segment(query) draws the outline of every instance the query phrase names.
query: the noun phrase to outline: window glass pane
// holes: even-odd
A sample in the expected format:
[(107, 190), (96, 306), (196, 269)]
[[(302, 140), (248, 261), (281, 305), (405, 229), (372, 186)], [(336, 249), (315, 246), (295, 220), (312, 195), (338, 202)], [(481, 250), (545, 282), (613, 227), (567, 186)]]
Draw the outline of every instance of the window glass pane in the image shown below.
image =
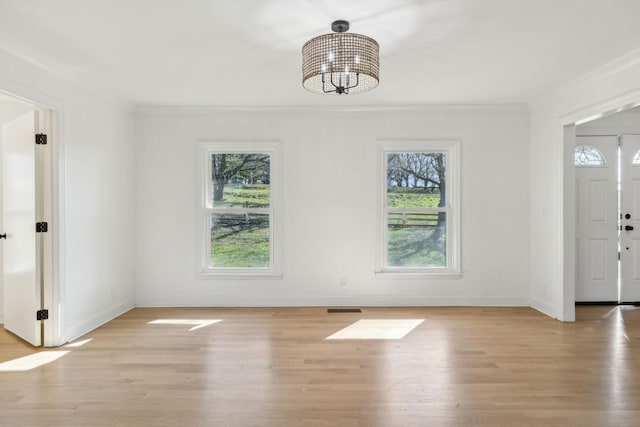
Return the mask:
[(446, 212), (427, 213), (421, 212), (414, 213), (389, 213), (387, 220), (387, 263), (389, 267), (421, 268), (432, 267), (447, 267), (446, 252)]
[(211, 156), (212, 165), (212, 194), (213, 206), (217, 208), (225, 207), (230, 208), (242, 207), (247, 208), (268, 207), (270, 203), (270, 155), (266, 153), (218, 153)]
[(640, 151), (637, 151), (632, 160), (632, 164), (636, 166), (639, 165), (640, 165)]
[(596, 148), (591, 146), (585, 145), (576, 146), (574, 153), (574, 166), (604, 166), (605, 162), (604, 158), (600, 151)]
[(269, 214), (221, 214), (213, 213), (211, 217), (211, 267), (216, 268), (266, 268), (270, 266), (270, 245)]
[(442, 207), (446, 206), (445, 194), (446, 180), (445, 168), (446, 164), (446, 154), (441, 152), (431, 152), (427, 153), (417, 152), (406, 152), (402, 153), (387, 153), (387, 183), (386, 202), (388, 207)]

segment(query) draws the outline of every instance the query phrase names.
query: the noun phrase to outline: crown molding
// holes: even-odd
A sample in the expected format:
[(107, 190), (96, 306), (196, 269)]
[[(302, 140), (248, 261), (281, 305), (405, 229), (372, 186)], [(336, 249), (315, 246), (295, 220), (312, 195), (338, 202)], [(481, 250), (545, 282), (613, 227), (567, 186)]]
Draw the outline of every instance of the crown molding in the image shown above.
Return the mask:
[[(101, 101), (117, 108), (130, 112), (135, 112), (135, 104), (128, 99), (120, 95), (89, 78), (65, 75), (52, 66), (34, 59), (17, 51), (0, 46), (0, 62), (15, 63), (8, 69), (17, 69), (32, 70), (53, 78), (53, 83), (58, 86), (66, 86), (71, 89)], [(60, 108), (62, 101), (22, 84), (18, 82), (19, 78), (0, 76), (0, 84), (3, 92), (24, 100), (45, 105), (49, 107)], [(59, 99), (64, 97), (58, 94)]]
[[(627, 71), (635, 67), (640, 67), (640, 48), (632, 51), (583, 75), (576, 79), (552, 90), (541, 96), (531, 100), (529, 104), (530, 111), (534, 112), (557, 104), (570, 98), (576, 94), (587, 89), (613, 80), (618, 76)], [(624, 103), (627, 98), (635, 96), (636, 90), (632, 90), (616, 96), (609, 98), (603, 101), (594, 103), (600, 105), (604, 103), (608, 103), (613, 105), (617, 103)], [(574, 114), (589, 107), (584, 107), (567, 112), (564, 112), (566, 116)]]
[(444, 104), (422, 105), (390, 105), (342, 106), (338, 105), (326, 106), (168, 106), (140, 105), (136, 107), (136, 113), (140, 115), (179, 116), (193, 116), (232, 113), (296, 113), (300, 114), (311, 113), (364, 113), (391, 112), (462, 112), (473, 111), (496, 112), (515, 112), (520, 113), (529, 111), (527, 104), (522, 103), (516, 104)]

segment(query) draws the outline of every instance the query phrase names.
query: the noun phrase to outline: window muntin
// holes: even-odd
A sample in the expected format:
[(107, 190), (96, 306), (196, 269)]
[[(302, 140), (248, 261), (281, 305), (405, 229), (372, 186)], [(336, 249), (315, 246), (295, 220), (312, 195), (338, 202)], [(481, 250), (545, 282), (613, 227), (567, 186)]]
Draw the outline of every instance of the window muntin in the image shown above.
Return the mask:
[(202, 274), (257, 275), (278, 275), (276, 244), (276, 233), (277, 224), (275, 217), (277, 174), (277, 145), (269, 143), (237, 143), (202, 143), (204, 161), (203, 216)]
[(605, 161), (604, 157), (600, 151), (595, 147), (587, 145), (579, 145), (575, 147), (574, 154), (574, 165), (578, 167), (598, 167), (605, 166)]
[(390, 141), (381, 143), (381, 164), (382, 186), (381, 244), (378, 271), (382, 273), (421, 273), (439, 275), (459, 275), (459, 220), (458, 216), (459, 202), (458, 158), (459, 146), (458, 141), (419, 141), (397, 142)]

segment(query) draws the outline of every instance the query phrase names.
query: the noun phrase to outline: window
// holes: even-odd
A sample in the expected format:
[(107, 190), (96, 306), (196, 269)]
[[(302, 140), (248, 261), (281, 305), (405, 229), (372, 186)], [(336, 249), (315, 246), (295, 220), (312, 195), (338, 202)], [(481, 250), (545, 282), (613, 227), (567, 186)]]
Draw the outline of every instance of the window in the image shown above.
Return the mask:
[(575, 157), (574, 161), (574, 165), (580, 167), (597, 167), (604, 166), (605, 162), (604, 158), (602, 154), (597, 148), (587, 145), (577, 145), (574, 152)]
[(639, 166), (640, 164), (640, 150), (636, 152), (632, 160), (632, 165), (635, 166)]
[(378, 271), (382, 273), (415, 273), (441, 275), (459, 275), (459, 192), (458, 173), (459, 143), (454, 141), (412, 141), (410, 142), (386, 142), (381, 144), (381, 201), (382, 208), (380, 225), (381, 243)]
[(202, 143), (203, 171), (202, 222), (203, 226), (202, 263), (202, 272), (206, 275), (274, 275), (278, 273), (277, 233), (278, 225), (276, 220), (278, 173), (277, 175), (278, 147), (275, 143), (208, 143)]

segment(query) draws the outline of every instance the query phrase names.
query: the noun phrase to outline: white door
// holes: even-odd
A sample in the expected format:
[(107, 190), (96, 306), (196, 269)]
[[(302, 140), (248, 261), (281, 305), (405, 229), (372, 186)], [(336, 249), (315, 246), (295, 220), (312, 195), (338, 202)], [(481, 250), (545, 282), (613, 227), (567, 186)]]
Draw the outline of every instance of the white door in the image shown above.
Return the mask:
[(33, 111), (2, 125), (2, 142), (3, 228), (2, 233), (6, 233), (6, 240), (2, 240), (4, 257), (3, 275), (4, 285), (4, 327), (35, 346), (41, 345), (41, 329), (40, 322), (36, 320), (36, 313), (41, 305), (41, 286), (39, 260), (35, 227), (36, 218), (36, 146), (34, 141), (37, 113)]
[(620, 140), (621, 176), (620, 210), (621, 218), (620, 243), (620, 267), (621, 277), (620, 302), (640, 302), (640, 135), (623, 135)]
[(576, 278), (575, 297), (577, 302), (618, 302), (618, 144), (618, 138), (610, 136), (598, 137), (576, 137), (575, 184), (576, 206)]

